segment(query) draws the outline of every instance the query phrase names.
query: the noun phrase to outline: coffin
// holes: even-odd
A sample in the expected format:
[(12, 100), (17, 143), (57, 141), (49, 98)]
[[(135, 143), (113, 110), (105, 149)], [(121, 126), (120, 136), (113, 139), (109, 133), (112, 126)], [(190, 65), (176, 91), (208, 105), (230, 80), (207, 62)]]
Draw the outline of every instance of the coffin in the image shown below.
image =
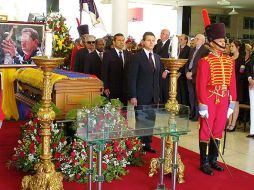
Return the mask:
[[(96, 96), (100, 96), (102, 89), (103, 85), (101, 81), (96, 77), (92, 75), (85, 74), (68, 71), (56, 69), (52, 75), (52, 82), (53, 86), (52, 93), (52, 100), (55, 104), (61, 111), (61, 115), (58, 115), (56, 119), (64, 119), (67, 112), (75, 108), (79, 108), (81, 100), (93, 100)], [(43, 81), (43, 72), (39, 69), (27, 68), (18, 70), (15, 75), (15, 81), (17, 86), (17, 90), (15, 94), (16, 99), (22, 102), (31, 107), (38, 101), (40, 101), (42, 97)]]

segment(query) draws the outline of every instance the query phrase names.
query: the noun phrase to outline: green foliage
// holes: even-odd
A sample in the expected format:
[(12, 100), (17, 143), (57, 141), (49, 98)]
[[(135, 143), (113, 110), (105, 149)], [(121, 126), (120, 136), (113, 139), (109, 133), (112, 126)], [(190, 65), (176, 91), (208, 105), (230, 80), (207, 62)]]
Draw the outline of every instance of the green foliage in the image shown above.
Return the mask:
[[(43, 105), (43, 102), (41, 101), (37, 102), (32, 108), (32, 112), (35, 117), (36, 117), (39, 110)], [(57, 115), (61, 114), (61, 112), (59, 108), (52, 102), (51, 103), (51, 107), (52, 109), (55, 113)]]

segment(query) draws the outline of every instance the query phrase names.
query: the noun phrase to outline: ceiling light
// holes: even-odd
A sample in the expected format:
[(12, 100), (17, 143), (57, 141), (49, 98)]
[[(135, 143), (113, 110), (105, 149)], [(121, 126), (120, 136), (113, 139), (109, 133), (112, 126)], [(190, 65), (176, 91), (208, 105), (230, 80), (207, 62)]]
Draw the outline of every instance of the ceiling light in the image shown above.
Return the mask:
[(217, 1), (217, 3), (218, 5), (227, 6), (231, 4), (229, 1), (225, 0), (219, 0), (221, 1)]
[(237, 15), (238, 14), (237, 10), (236, 12), (234, 7), (231, 12), (227, 13), (230, 15)]

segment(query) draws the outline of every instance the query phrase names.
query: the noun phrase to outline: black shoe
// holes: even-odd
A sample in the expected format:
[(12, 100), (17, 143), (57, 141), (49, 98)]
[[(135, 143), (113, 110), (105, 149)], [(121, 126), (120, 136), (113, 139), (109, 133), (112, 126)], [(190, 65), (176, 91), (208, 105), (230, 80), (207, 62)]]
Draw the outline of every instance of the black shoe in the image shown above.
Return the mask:
[(213, 170), (212, 172), (211, 168), (209, 164), (202, 164), (204, 165), (200, 166), (200, 170), (204, 173), (211, 176), (214, 175)]
[(225, 169), (216, 162), (212, 163), (211, 164), (211, 168), (212, 168), (218, 171), (223, 172), (224, 170)]
[(234, 132), (236, 130), (236, 126), (231, 126), (225, 130), (228, 132)]
[(144, 151), (152, 153), (156, 153), (156, 150), (152, 149), (154, 148), (144, 146), (143, 149)]
[(248, 135), (245, 137), (250, 138), (254, 138), (254, 135)]

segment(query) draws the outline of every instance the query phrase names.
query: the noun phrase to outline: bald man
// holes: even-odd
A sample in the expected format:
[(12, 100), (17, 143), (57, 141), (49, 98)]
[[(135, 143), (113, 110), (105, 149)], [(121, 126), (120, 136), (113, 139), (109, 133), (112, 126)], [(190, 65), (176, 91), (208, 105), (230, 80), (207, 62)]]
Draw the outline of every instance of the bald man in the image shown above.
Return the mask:
[(192, 121), (197, 121), (199, 116), (198, 112), (198, 108), (196, 92), (196, 74), (198, 65), (198, 61), (202, 58), (208, 55), (209, 51), (204, 45), (205, 43), (205, 36), (202, 34), (197, 34), (195, 37), (194, 42), (196, 46), (190, 50), (190, 55), (188, 59), (188, 62), (186, 63), (185, 70), (187, 81), (188, 90), (189, 94), (189, 101), (191, 109), (191, 113), (190, 118)]
[[(160, 35), (160, 39), (158, 39), (157, 43), (154, 48), (153, 51), (159, 55), (160, 57), (165, 58), (169, 58), (170, 56), (170, 31), (167, 29), (162, 29)], [(163, 77), (161, 85), (161, 98), (160, 102), (164, 104), (165, 103), (166, 103), (169, 97), (168, 93), (169, 89), (169, 77), (168, 73), (165, 72), (162, 74), (166, 75), (166, 79), (165, 76)]]

